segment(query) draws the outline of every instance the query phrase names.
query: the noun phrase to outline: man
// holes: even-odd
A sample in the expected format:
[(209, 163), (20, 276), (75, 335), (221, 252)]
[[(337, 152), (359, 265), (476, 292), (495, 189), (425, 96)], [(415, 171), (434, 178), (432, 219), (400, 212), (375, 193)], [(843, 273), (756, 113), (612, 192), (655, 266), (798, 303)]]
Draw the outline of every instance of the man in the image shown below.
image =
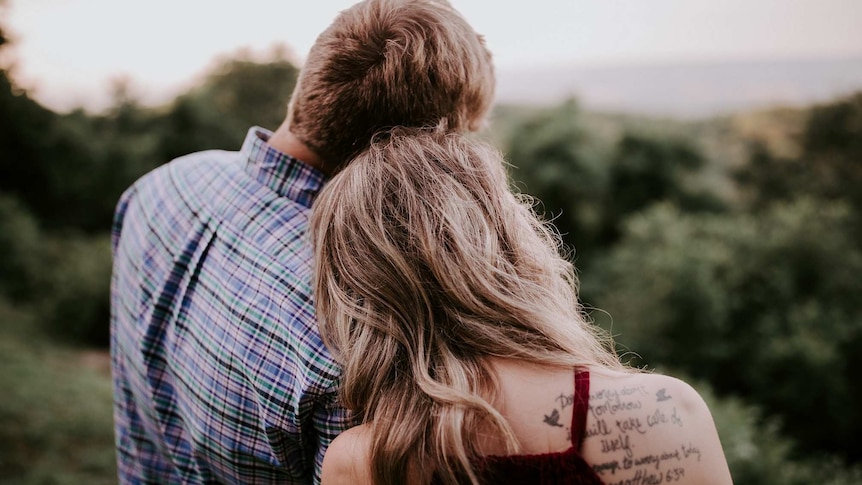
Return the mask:
[(312, 252), (305, 232), (312, 202), (325, 180), (369, 144), (374, 132), (396, 125), (420, 126), (444, 123), (454, 131), (473, 131), (481, 125), (493, 97), (494, 80), (491, 58), (481, 38), (448, 3), (437, 0), (366, 0), (343, 12), (316, 41), (301, 72), (284, 124), (273, 134), (259, 128), (251, 128), (240, 152), (207, 151), (182, 157), (146, 175), (125, 192), (119, 203), (114, 221), (111, 340), (118, 461), (120, 483), (317, 483), (323, 455), (329, 443), (353, 422), (336, 400), (339, 370), (321, 341), (313, 315), (310, 285)]

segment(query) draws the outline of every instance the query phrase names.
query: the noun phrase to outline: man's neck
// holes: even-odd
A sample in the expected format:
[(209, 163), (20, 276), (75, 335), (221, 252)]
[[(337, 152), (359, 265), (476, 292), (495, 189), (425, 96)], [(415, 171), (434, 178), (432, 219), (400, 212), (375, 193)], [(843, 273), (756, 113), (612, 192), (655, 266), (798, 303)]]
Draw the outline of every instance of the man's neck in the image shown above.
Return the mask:
[(290, 131), (288, 123), (285, 122), (276, 130), (267, 142), (269, 146), (303, 162), (322, 172), (327, 175), (331, 175), (331, 170), (327, 168), (326, 163), (312, 150), (303, 142)]

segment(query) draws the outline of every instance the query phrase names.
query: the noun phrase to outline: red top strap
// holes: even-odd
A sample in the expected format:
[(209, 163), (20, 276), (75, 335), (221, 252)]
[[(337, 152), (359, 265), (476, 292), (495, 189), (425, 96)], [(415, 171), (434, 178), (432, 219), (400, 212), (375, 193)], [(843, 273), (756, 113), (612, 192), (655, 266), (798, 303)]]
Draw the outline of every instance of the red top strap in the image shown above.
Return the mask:
[[(573, 415), (571, 428), (572, 446), (565, 451), (542, 454), (498, 456), (492, 455), (479, 458), (475, 461), (476, 470), (481, 482), (496, 485), (520, 484), (577, 485), (602, 485), (603, 483), (596, 471), (580, 456), (579, 451), (585, 434), (587, 414), (589, 410), (589, 372), (585, 370), (576, 371), (574, 378), (575, 384), (573, 403)], [(436, 476), (432, 483), (440, 483)]]
[(571, 437), (574, 448), (579, 452), (583, 441), (586, 428), (586, 422), (589, 405), (589, 398), (590, 378), (588, 370), (580, 370), (575, 372), (574, 379), (574, 386), (573, 411), (571, 428)]

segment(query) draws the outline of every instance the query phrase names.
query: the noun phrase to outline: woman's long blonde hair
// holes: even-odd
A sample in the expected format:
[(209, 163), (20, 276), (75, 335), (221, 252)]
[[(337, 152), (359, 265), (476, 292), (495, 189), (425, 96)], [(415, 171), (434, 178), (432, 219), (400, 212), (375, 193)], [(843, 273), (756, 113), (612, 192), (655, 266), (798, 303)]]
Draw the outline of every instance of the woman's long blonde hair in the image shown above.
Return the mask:
[(383, 135), (328, 183), (314, 204), (311, 228), (315, 251), (314, 300), (322, 337), (343, 367), (342, 401), (365, 422), (372, 422), (371, 473), (376, 483), (430, 482), (433, 477), (443, 483), (478, 482), (470, 461), (482, 453), (477, 447), (479, 430), (499, 434), (512, 454), (518, 450), (517, 440), (502, 415), (490, 404), (498, 388), (487, 358), (497, 357), (553, 366), (620, 366), (598, 332), (586, 320), (577, 299), (574, 267), (561, 255), (559, 238), (533, 211), (529, 200), (511, 192), (501, 154), (488, 144), (439, 129), (417, 130), (397, 129)]

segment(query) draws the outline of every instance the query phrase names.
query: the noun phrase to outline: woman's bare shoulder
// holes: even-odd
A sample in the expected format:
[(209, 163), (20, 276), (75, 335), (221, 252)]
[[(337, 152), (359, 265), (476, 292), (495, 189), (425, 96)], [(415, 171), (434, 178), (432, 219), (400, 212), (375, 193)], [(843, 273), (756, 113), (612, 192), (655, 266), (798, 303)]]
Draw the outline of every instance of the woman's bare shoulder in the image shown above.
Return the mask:
[(321, 481), (322, 485), (350, 483), (359, 485), (372, 483), (368, 466), (372, 437), (370, 425), (360, 425), (344, 432), (332, 441), (325, 454), (321, 472)]
[(707, 405), (697, 391), (684, 381), (668, 376), (657, 374), (595, 371), (591, 374), (589, 408), (582, 454), (607, 484), (630, 483), (731, 484), (731, 478), (712, 417)]

